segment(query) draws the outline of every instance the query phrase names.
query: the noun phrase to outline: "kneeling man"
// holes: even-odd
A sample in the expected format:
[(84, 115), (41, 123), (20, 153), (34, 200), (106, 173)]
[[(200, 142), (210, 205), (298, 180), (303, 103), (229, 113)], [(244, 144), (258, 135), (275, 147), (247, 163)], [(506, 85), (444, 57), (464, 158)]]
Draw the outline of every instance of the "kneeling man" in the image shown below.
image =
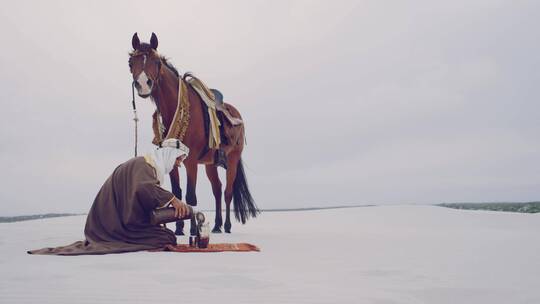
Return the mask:
[(189, 149), (177, 139), (167, 139), (162, 143), (161, 147), (142, 157), (135, 157), (119, 165), (105, 182), (98, 193), (88, 214), (84, 232), (86, 239), (66, 246), (54, 248), (45, 248), (27, 252), (33, 254), (77, 255), (90, 254), (100, 254), (126, 252), (160, 248), (169, 244), (176, 245), (176, 235), (167, 228), (150, 224), (149, 216), (152, 210), (170, 205), (174, 207), (179, 218), (188, 217), (188, 207), (185, 203), (178, 200), (172, 193), (161, 188), (164, 178), (175, 166), (179, 166), (189, 153)]

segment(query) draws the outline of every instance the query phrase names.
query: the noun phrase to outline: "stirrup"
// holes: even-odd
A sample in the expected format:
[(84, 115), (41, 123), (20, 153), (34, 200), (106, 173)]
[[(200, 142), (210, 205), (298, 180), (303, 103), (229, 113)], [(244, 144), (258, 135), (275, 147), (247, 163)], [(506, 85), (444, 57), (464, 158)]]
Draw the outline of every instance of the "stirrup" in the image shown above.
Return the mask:
[(217, 149), (214, 158), (214, 165), (222, 168), (227, 169), (227, 158), (225, 152), (221, 149)]

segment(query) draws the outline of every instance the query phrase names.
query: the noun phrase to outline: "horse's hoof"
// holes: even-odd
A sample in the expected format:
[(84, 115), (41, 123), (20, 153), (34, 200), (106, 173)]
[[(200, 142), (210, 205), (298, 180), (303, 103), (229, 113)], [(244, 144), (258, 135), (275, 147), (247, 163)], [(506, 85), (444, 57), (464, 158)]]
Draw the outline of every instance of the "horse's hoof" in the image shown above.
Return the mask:
[(175, 234), (176, 235), (181, 236), (185, 235), (183, 231), (184, 230), (178, 229), (176, 229)]
[(212, 229), (212, 233), (222, 233), (222, 231), (220, 227), (215, 227)]
[(227, 233), (231, 233), (231, 229), (232, 225), (229, 223), (225, 223), (224, 228), (225, 228), (225, 232)]
[(231, 229), (229, 228), (230, 229), (225, 229), (225, 233), (229, 233), (230, 234), (231, 233)]

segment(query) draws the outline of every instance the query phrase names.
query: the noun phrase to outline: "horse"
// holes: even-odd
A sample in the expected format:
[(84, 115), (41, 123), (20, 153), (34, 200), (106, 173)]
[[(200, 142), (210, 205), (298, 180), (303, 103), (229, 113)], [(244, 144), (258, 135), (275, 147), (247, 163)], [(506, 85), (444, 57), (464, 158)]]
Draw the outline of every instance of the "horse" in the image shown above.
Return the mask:
[[(179, 138), (190, 150), (189, 156), (183, 161), (187, 172), (187, 185), (186, 204), (193, 206), (197, 205), (196, 189), (198, 164), (204, 165), (206, 173), (211, 185), (216, 207), (215, 223), (212, 233), (222, 233), (221, 228), (223, 224), (222, 215), (222, 185), (215, 162), (216, 150), (208, 148), (209, 139), (205, 131), (205, 106), (204, 102), (196, 91), (186, 80), (191, 74), (187, 73), (182, 76), (174, 66), (163, 56), (157, 53), (158, 42), (157, 35), (153, 32), (149, 43), (141, 43), (136, 32), (132, 38), (133, 51), (129, 55), (129, 66), (133, 79), (133, 84), (141, 98), (150, 98), (156, 107), (156, 114), (161, 118), (163, 135), (167, 133), (173, 122), (178, 103), (179, 87), (183, 83), (187, 88), (187, 98), (189, 105), (189, 122), (183, 138)], [(241, 156), (245, 141), (245, 130), (242, 123), (238, 128), (239, 140), (227, 143), (221, 143), (220, 147), (226, 156), (226, 184), (224, 193), (225, 207), (225, 233), (231, 233), (230, 205), (233, 200), (235, 218), (243, 224), (251, 217), (256, 217), (259, 211), (249, 190)], [(174, 169), (169, 173), (173, 194), (182, 200), (182, 192), (178, 169)], [(239, 110), (227, 103), (223, 104), (232, 116), (238, 119), (242, 119)], [(184, 225), (183, 221), (177, 221), (175, 234), (184, 236), (183, 229)], [(196, 226), (192, 217), (190, 235), (196, 235)]]

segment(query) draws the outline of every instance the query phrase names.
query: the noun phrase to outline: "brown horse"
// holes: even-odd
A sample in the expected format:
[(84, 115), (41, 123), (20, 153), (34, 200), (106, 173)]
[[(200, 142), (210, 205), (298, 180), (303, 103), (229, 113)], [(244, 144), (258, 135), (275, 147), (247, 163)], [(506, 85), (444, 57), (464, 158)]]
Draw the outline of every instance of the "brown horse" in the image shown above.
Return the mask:
[[(204, 128), (208, 128), (204, 118), (206, 107), (200, 96), (186, 80), (189, 75), (180, 76), (177, 70), (162, 56), (157, 53), (158, 37), (153, 33), (149, 44), (140, 42), (136, 32), (132, 38), (133, 51), (130, 53), (129, 64), (135, 87), (142, 98), (149, 98), (156, 104), (156, 112), (161, 118), (163, 129), (163, 135), (167, 133), (172, 124), (178, 103), (178, 95), (180, 82), (184, 82), (188, 88), (187, 93), (189, 105), (189, 124), (182, 140), (190, 149), (189, 157), (183, 162), (187, 172), (187, 187), (186, 202), (192, 206), (197, 206), (196, 187), (198, 164), (204, 164), (207, 176), (211, 183), (216, 206), (215, 225), (212, 231), (216, 233), (221, 233), (222, 219), (221, 206), (222, 186), (214, 160), (217, 150), (208, 148), (209, 138)], [(235, 126), (239, 139), (233, 142), (222, 143), (220, 147), (226, 154), (226, 186), (224, 191), (226, 208), (225, 232), (230, 233), (231, 229), (230, 210), (231, 201), (233, 201), (235, 217), (244, 224), (249, 217), (256, 217), (258, 210), (248, 188), (241, 158), (245, 140), (244, 133), (244, 125)], [(181, 200), (182, 192), (179, 182), (179, 172), (175, 169), (170, 174), (172, 192)], [(241, 119), (240, 114), (231, 104), (224, 104), (233, 117)], [(183, 235), (183, 221), (178, 221), (176, 229), (176, 235)], [(195, 233), (195, 226), (192, 218), (191, 235)], [(222, 123), (227, 126), (227, 121)]]

